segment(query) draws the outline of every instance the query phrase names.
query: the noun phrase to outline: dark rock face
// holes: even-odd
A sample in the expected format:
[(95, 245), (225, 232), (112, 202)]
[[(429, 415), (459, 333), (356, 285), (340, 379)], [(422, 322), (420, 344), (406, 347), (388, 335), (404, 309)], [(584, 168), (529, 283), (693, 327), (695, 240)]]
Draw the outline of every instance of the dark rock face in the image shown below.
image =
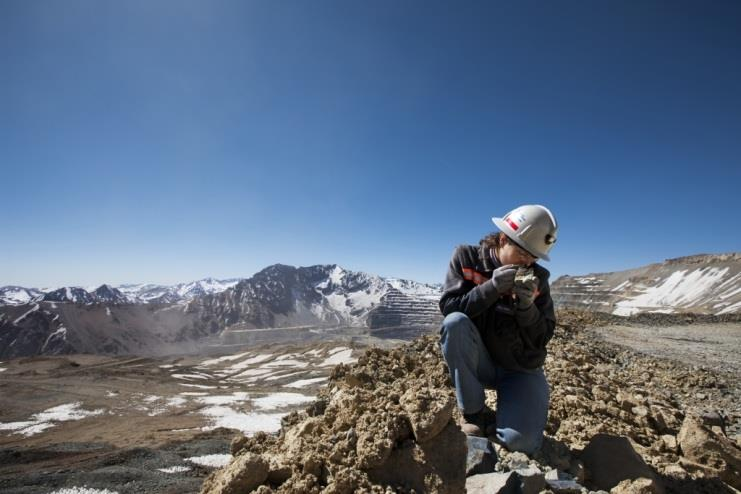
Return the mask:
[(0, 358), (9, 358), (39, 354), (56, 355), (74, 353), (74, 347), (65, 339), (66, 329), (60, 325), (54, 315), (39, 309), (39, 303), (14, 307), (15, 310), (4, 313), (0, 319)]
[(116, 288), (111, 287), (107, 284), (103, 284), (94, 291), (93, 294), (97, 302), (115, 304), (123, 304), (129, 302), (126, 296)]
[(603, 434), (596, 434), (582, 453), (581, 457), (589, 473), (591, 481), (598, 488), (608, 490), (616, 486), (623, 480), (643, 478), (653, 479), (655, 474), (634, 449), (626, 437)]
[(45, 294), (42, 300), (52, 302), (71, 302), (87, 304), (88, 303), (92, 303), (96, 301), (95, 296), (88, 292), (84, 289), (79, 287), (63, 287)]

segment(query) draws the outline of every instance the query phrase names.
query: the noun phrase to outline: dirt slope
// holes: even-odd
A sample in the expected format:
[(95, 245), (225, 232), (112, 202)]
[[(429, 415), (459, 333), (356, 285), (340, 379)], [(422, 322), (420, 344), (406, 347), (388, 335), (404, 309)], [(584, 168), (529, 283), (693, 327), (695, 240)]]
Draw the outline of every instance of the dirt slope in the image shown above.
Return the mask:
[[(447, 372), (434, 335), (393, 350), (370, 349), (354, 366), (337, 366), (321, 398), (305, 411), (288, 416), (278, 437), (260, 434), (251, 438), (239, 437), (233, 443), (234, 462), (206, 479), (203, 493), (260, 492), (301, 493), (370, 492), (464, 492), (467, 442), (454, 422), (457, 412)], [(592, 489), (598, 489), (600, 472), (590, 461), (597, 452), (610, 453), (603, 438), (622, 437), (653, 470), (650, 490), (674, 492), (731, 492), (730, 486), (741, 488), (741, 451), (736, 441), (741, 417), (733, 410), (740, 397), (738, 375), (652, 357), (599, 340), (585, 328), (608, 325), (611, 317), (573, 311), (559, 313), (560, 323), (545, 367), (553, 391), (544, 447), (531, 458), (499, 449), (499, 470), (514, 469), (524, 461), (544, 471), (559, 470)], [(488, 395), (489, 404), (495, 408), (495, 392)]]

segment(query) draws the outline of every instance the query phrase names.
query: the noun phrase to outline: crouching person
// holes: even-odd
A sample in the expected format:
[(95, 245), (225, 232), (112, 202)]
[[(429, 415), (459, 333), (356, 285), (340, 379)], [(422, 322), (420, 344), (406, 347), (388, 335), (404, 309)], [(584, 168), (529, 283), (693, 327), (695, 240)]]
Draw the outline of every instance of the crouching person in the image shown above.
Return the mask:
[[(548, 254), (556, 240), (557, 224), (551, 212), (543, 206), (525, 205), (515, 209), (502, 218), (491, 218), (500, 231), (484, 237), (477, 246), (463, 245), (455, 249), (447, 273), (440, 308), (445, 317), (440, 332), (441, 349), (448, 366), (463, 419), (460, 427), (468, 435), (491, 435), (509, 450), (531, 454), (540, 447), (547, 418), (549, 402), (549, 387), (543, 371), (547, 344), (553, 335), (556, 319), (548, 282), (549, 272), (535, 262), (539, 259), (549, 260)], [(485, 406), (485, 388), (495, 389), (497, 393), (497, 407), (494, 413)]]

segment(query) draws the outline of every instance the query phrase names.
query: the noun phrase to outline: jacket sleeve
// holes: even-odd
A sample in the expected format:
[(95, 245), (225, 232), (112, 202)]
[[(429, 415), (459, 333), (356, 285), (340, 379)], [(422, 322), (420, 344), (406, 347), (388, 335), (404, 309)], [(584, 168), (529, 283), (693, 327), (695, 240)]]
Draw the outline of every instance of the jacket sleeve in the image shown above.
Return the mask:
[(556, 323), (556, 319), (553, 301), (550, 294), (550, 289), (547, 277), (541, 281), (539, 288), (540, 294), (536, 298), (533, 305), (524, 311), (516, 310), (516, 318), (520, 331), (522, 337), (527, 339), (535, 348), (545, 348), (547, 344), (553, 336)]
[(439, 303), (440, 310), (444, 316), (454, 312), (461, 312), (470, 317), (475, 317), (483, 312), (496, 302), (499, 296), (495, 287), (489, 279), (481, 284), (477, 285), (463, 277), (462, 262), (465, 246), (458, 246), (454, 252), (450, 262), (443, 289), (443, 294)]

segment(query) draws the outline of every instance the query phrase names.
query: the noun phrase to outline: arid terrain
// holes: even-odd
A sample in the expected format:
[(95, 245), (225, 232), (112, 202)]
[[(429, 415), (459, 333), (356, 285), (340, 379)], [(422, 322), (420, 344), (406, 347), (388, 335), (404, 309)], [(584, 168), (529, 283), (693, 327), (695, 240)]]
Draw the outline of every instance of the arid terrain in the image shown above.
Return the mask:
[(229, 443), (237, 431), (249, 434), (259, 431), (277, 432), (284, 414), (310, 402), (336, 364), (353, 362), (359, 350), (355, 344), (329, 342), (308, 344), (296, 347), (289, 344), (267, 345), (214, 357), (131, 358), (82, 355), (14, 359), (0, 364), (0, 392), (3, 406), (0, 412), (0, 492), (48, 492), (63, 486), (101, 485), (120, 492), (193, 492), (199, 490), (203, 475), (228, 460)]
[[(284, 462), (283, 478), (263, 481), (263, 492), (317, 492), (340, 481), (356, 489), (387, 485), (400, 489), (436, 490), (418, 472), (406, 477), (386, 462), (391, 458), (399, 461), (398, 444), (413, 448), (421, 423), (438, 435), (447, 422), (435, 423), (435, 402), (449, 403), (452, 393), (433, 335), (405, 347), (400, 340), (374, 340), (361, 344), (338, 341), (269, 344), (229, 349), (209, 357), (129, 358), (79, 355), (14, 359), (0, 363), (0, 493), (51, 493), (63, 488), (84, 487), (115, 492), (198, 493), (207, 474), (249, 451), (280, 455)], [(726, 478), (724, 483), (683, 456), (675, 442), (684, 418), (692, 414), (711, 416), (722, 426), (724, 436), (738, 444), (741, 427), (741, 368), (738, 350), (741, 334), (739, 322), (678, 324), (676, 318), (626, 319), (575, 312), (562, 313), (545, 369), (552, 387), (551, 411), (544, 451), (528, 460), (543, 470), (555, 469), (578, 478), (580, 453), (596, 435), (607, 433), (625, 436), (670, 492), (721, 492), (733, 483)], [(305, 412), (290, 415), (280, 436), (281, 418), (292, 411), (305, 409), (319, 393), (319, 407), (338, 406), (331, 416), (314, 408), (318, 426), (304, 434), (298, 450), (294, 429), (308, 417)], [(419, 420), (410, 422), (415, 434), (394, 429), (398, 437), (386, 453), (373, 436), (383, 438), (396, 411), (412, 408)], [(337, 473), (336, 434), (350, 423), (365, 447), (345, 441), (341, 473)], [(451, 466), (450, 477), (438, 476), (442, 484), (463, 485)], [(304, 463), (309, 456), (321, 467), (317, 476)], [(253, 437), (259, 430), (270, 433), (245, 440), (230, 447), (233, 437)], [(506, 452), (500, 451), (500, 471), (512, 463)], [(349, 399), (339, 404), (330, 399), (341, 389)], [(597, 485), (582, 475), (583, 486), (596, 490)], [(412, 406), (426, 395), (429, 408)], [(387, 419), (377, 421), (379, 410), (387, 410)], [(490, 404), (495, 408), (495, 393), (491, 391)]]

